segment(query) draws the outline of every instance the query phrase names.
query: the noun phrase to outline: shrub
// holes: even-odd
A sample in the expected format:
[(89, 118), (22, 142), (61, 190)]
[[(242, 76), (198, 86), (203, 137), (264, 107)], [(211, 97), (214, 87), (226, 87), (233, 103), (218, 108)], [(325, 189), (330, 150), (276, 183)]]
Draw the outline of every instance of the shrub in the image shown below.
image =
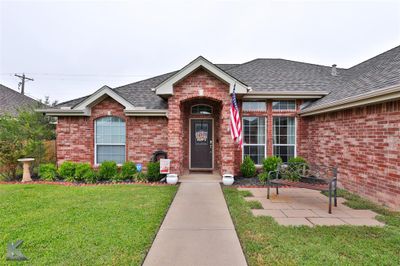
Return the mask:
[(270, 171), (274, 171), (277, 170), (278, 164), (282, 164), (282, 160), (280, 157), (276, 156), (270, 156), (263, 160), (263, 171), (268, 174)]
[(68, 161), (64, 161), (60, 166), (58, 170), (58, 173), (60, 177), (67, 180), (68, 181), (73, 180), (75, 175), (76, 163)]
[(54, 181), (56, 178), (57, 174), (57, 170), (55, 165), (50, 163), (48, 164), (40, 164), (39, 169), (39, 177), (44, 180)]
[(91, 165), (88, 163), (78, 163), (77, 165), (76, 163), (75, 176), (75, 181), (81, 181), (85, 180), (85, 175), (92, 171)]
[(245, 156), (243, 162), (240, 167), (240, 170), (244, 177), (252, 177), (256, 175), (256, 169), (255, 165), (253, 161), (250, 157), (251, 156)]
[(123, 164), (121, 170), (121, 176), (122, 180), (129, 180), (133, 179), (134, 175), (137, 171), (136, 164), (132, 162), (128, 161)]
[(116, 175), (118, 175), (118, 169), (117, 165), (115, 161), (105, 161), (100, 165), (98, 175), (101, 180), (109, 180), (115, 178)]
[(92, 169), (90, 169), (90, 170), (86, 172), (83, 176), (83, 180), (87, 183), (96, 183), (98, 179), (97, 173)]
[(268, 172), (263, 172), (259, 174), (258, 177), (259, 181), (263, 184), (265, 184), (267, 182), (268, 178)]
[(161, 179), (160, 168), (160, 163), (158, 162), (149, 162), (147, 166), (147, 177), (148, 181), (153, 182), (159, 181)]
[(142, 172), (138, 172), (134, 174), (133, 178), (135, 182), (146, 182), (147, 180), (146, 174), (145, 174)]
[(282, 173), (283, 178), (294, 181), (298, 181), (301, 179), (301, 175), (305, 166), (306, 170), (308, 168), (308, 164), (304, 158), (300, 157), (295, 157), (288, 160), (288, 166), (284, 172)]

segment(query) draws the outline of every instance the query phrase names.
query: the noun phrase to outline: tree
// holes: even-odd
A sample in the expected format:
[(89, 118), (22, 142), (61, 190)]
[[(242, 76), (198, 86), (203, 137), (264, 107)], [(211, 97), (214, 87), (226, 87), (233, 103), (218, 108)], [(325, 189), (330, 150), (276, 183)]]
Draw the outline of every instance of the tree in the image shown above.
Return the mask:
[(17, 159), (24, 157), (32, 157), (36, 158), (36, 163), (40, 162), (44, 154), (44, 145), (43, 141), (48, 140), (55, 139), (55, 134), (54, 125), (50, 123), (50, 118), (34, 111), (32, 107), (19, 110), (17, 118), (10, 115), (4, 115), (0, 116), (0, 167), (3, 177), (15, 179), (17, 175), (18, 164)]

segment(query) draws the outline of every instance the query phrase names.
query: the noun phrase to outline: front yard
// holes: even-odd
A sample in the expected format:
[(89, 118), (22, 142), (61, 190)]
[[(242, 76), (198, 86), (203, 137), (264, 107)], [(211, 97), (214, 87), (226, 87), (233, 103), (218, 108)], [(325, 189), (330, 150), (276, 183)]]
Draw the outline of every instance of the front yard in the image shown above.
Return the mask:
[(331, 226), (317, 226), (312, 228), (304, 226), (298, 227), (287, 227), (278, 225), (271, 217), (254, 217), (250, 210), (258, 207), (256, 202), (247, 202), (243, 199), (249, 191), (239, 191), (235, 188), (224, 188), (224, 194), (244, 252), (248, 261), (249, 265), (400, 265), (400, 214), (391, 212), (353, 195), (345, 194), (349, 207), (364, 209), (371, 209), (380, 214), (379, 219), (386, 223), (386, 227)]
[(25, 263), (31, 265), (140, 265), (150, 247), (178, 187), (170, 186), (114, 185), (108, 186), (70, 187), (55, 185), (0, 185), (0, 264), (6, 264), (6, 244), (20, 239), (25, 241), (21, 247), (22, 253), (30, 259)]

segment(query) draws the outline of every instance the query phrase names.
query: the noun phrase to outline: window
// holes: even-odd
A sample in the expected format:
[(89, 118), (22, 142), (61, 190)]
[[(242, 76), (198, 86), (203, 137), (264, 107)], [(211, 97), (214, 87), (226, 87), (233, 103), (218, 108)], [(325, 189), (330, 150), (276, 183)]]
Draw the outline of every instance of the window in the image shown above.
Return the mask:
[(253, 160), (255, 164), (260, 165), (265, 157), (265, 139), (266, 141), (265, 132), (266, 132), (265, 127), (265, 117), (243, 117), (243, 156), (249, 156)]
[(194, 114), (204, 114), (208, 115), (212, 114), (212, 107), (207, 105), (194, 105), (196, 106), (192, 106), (192, 108), (191, 113)]
[(262, 112), (263, 110), (265, 113), (266, 109), (266, 102), (243, 102), (243, 103), (242, 107), (243, 111), (258, 111)]
[(276, 110), (280, 111), (287, 110), (296, 110), (296, 105), (294, 100), (292, 101), (273, 101), (272, 106), (272, 110)]
[(100, 118), (95, 121), (95, 142), (96, 158), (95, 163), (98, 164), (102, 163), (104, 161), (114, 161), (118, 164), (121, 164), (125, 162), (125, 149), (126, 135), (125, 122), (121, 118), (110, 116), (106, 117)]
[(273, 117), (273, 151), (274, 155), (281, 157), (284, 162), (287, 162), (291, 158), (295, 157), (295, 141), (296, 137), (295, 122), (295, 117)]

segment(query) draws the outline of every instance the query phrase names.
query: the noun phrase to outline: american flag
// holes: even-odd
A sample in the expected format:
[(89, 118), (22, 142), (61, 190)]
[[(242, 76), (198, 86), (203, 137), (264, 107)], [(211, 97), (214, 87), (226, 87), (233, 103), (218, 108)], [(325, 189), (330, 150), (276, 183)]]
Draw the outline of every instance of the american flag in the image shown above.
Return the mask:
[(230, 112), (230, 129), (231, 135), (233, 140), (239, 143), (240, 146), (242, 146), (242, 131), (240, 118), (239, 111), (236, 98), (235, 89), (236, 83), (233, 88), (232, 98)]

